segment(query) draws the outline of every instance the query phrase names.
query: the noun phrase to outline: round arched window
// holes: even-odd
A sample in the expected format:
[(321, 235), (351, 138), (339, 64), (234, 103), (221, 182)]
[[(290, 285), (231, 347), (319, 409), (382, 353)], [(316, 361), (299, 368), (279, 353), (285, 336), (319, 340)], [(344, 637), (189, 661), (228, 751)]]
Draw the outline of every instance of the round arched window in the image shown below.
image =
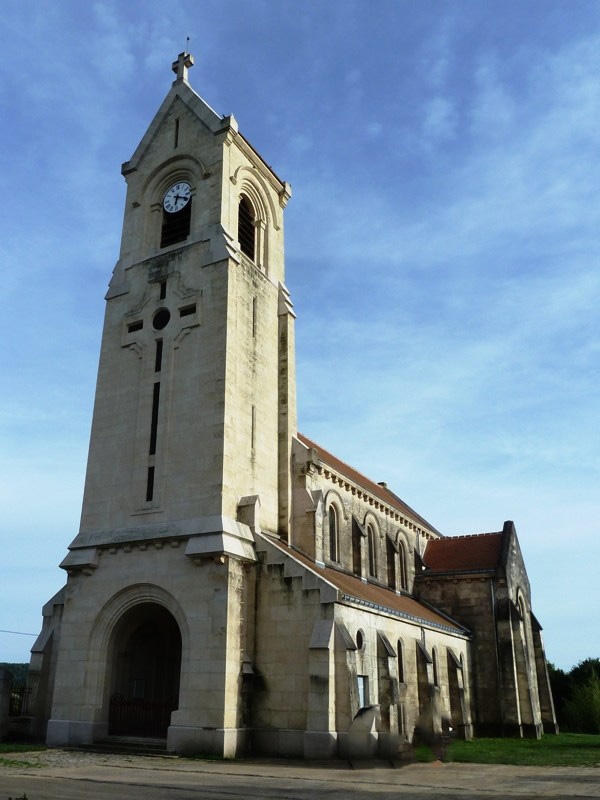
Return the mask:
[(247, 197), (241, 196), (238, 210), (238, 238), (241, 251), (253, 261), (255, 257), (255, 244), (256, 240), (255, 225), (255, 216), (253, 207)]

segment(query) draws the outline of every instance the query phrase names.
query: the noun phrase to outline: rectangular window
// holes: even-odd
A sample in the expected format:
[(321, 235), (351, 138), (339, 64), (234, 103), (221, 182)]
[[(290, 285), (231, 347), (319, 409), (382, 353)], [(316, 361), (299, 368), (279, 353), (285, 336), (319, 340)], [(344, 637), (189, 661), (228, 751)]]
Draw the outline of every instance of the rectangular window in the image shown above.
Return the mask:
[(193, 304), (180, 309), (180, 317), (183, 317), (190, 316), (196, 313), (196, 305), (195, 303)]
[(358, 686), (359, 708), (362, 708), (369, 704), (369, 693), (368, 676), (362, 675), (358, 675), (357, 678), (358, 682)]
[(166, 281), (161, 281), (160, 284), (160, 299), (162, 300), (166, 298), (166, 291), (167, 285)]
[(130, 333), (138, 331), (143, 329), (143, 322), (144, 321), (141, 320), (128, 324), (128, 332)]

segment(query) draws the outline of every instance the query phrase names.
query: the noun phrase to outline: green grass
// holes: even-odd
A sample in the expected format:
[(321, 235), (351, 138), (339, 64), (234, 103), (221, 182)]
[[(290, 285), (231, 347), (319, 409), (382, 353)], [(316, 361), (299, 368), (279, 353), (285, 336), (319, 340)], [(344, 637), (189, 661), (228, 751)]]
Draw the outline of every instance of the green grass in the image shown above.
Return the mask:
[(531, 739), (477, 739), (470, 741), (453, 741), (447, 749), (444, 760), (448, 761), (489, 764), (506, 764), (540, 766), (600, 766), (600, 735), (574, 734), (565, 733), (558, 735), (546, 735), (539, 740)]
[(27, 752), (38, 751), (48, 749), (45, 745), (37, 743), (26, 743), (4, 742), (0, 742), (0, 754), (8, 753)]
[(8, 758), (0, 757), (0, 767), (19, 768), (39, 768), (40, 765), (29, 761), (12, 759)]
[[(446, 749), (444, 761), (489, 764), (507, 764), (537, 766), (589, 766), (600, 767), (600, 735), (574, 734), (564, 733), (557, 736), (547, 735), (540, 740), (530, 739), (490, 739), (482, 738), (469, 741), (454, 741)], [(0, 743), (0, 754), (46, 750), (46, 745), (18, 743)], [(436, 760), (430, 748), (426, 746), (415, 747), (414, 756), (416, 761), (421, 763)], [(17, 766), (36, 766), (30, 763), (0, 756), (0, 766), (12, 767)], [(196, 756), (203, 759), (212, 757)]]
[[(4, 754), (28, 752), (38, 751), (47, 749), (45, 745), (29, 743), (0, 742), (0, 767), (17, 768), (21, 767), (32, 768), (36, 768), (40, 765), (24, 760), (20, 760), (4, 757)], [(19, 798), (14, 799), (19, 800)]]

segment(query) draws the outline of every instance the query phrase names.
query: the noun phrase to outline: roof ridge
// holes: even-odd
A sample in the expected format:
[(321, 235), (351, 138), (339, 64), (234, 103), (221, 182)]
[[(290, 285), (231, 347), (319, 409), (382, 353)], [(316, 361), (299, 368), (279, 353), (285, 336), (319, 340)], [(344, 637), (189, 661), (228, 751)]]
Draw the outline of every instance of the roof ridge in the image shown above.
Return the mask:
[(458, 539), (471, 539), (479, 537), (483, 537), (498, 536), (502, 535), (503, 531), (493, 531), (491, 532), (485, 532), (470, 534), (465, 534), (453, 535), (447, 534), (444, 538), (444, 540), (449, 541), (455, 541)]
[[(330, 450), (314, 440), (299, 432), (297, 434), (307, 441), (315, 445), (318, 450), (319, 448), (332, 456), (338, 461), (352, 471), (358, 474), (366, 481), (371, 484), (378, 486), (386, 491), (390, 490), (375, 481), (347, 462), (332, 453)], [(404, 504), (404, 500), (400, 502)]]
[[(378, 483), (347, 462), (337, 456), (328, 449), (304, 434), (298, 431), (297, 436), (302, 443), (324, 453), (340, 465), (363, 481), (363, 487), (383, 501), (402, 513), (413, 517), (417, 525), (441, 537), (444, 536), (435, 527), (405, 501), (393, 492), (385, 485)], [(331, 464), (325, 457), (323, 460), (326, 465), (335, 470), (337, 469), (335, 464)], [(346, 473), (345, 478), (354, 482), (354, 478)]]

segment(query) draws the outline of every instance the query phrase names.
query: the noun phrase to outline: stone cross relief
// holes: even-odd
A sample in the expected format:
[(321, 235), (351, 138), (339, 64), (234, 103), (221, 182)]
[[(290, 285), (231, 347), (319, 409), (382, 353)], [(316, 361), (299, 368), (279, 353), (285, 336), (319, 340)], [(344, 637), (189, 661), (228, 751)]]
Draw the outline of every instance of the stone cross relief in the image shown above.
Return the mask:
[[(179, 275), (177, 280), (171, 288), (170, 301), (165, 297), (156, 302), (156, 283), (148, 287), (141, 302), (126, 315), (121, 346), (130, 348), (141, 358), (146, 345), (155, 339), (162, 329), (168, 326), (169, 330), (165, 332), (174, 349), (178, 348), (182, 340), (192, 329), (200, 324), (200, 305), (202, 293), (184, 286)], [(167, 322), (160, 328), (153, 324), (159, 311), (166, 312)]]

